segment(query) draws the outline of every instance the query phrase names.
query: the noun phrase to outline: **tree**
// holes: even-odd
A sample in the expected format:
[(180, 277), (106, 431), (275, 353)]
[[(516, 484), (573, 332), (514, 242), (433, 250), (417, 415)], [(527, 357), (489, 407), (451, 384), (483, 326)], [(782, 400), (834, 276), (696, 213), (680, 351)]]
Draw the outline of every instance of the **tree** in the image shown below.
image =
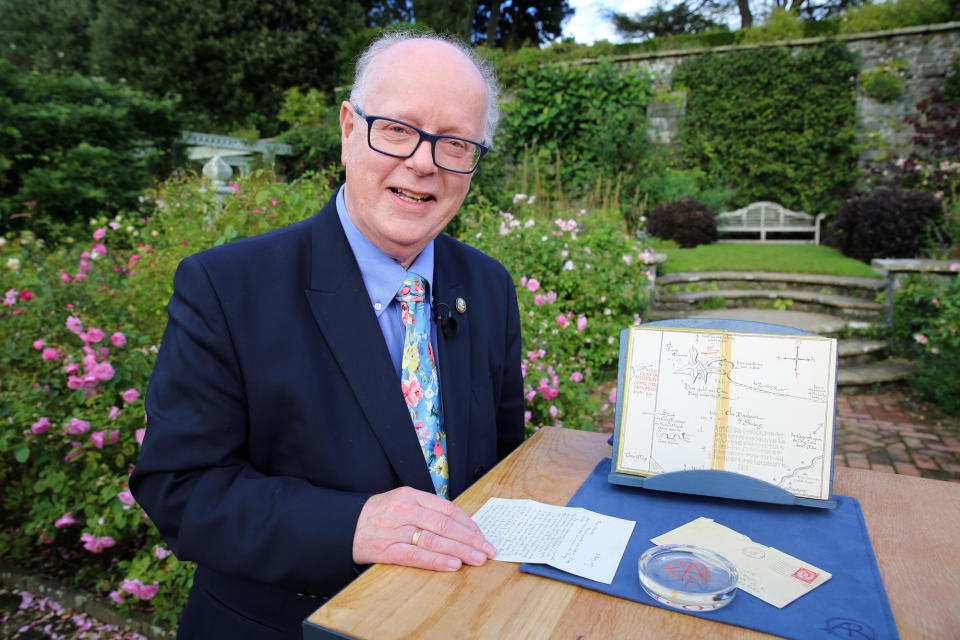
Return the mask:
[(526, 43), (535, 45), (552, 41), (561, 35), (563, 22), (574, 13), (566, 0), (508, 0), (499, 2), (482, 1), (478, 3), (473, 25), (473, 42), (484, 41), (488, 46), (510, 49), (518, 49)]
[(306, 85), (329, 91), (335, 83), (340, 62), (339, 35), (363, 26), (366, 19), (360, 3), (337, 0), (302, 2), (298, 0), (277, 0), (267, 3), (250, 0), (199, 3), (192, 0), (166, 0), (132, 3), (121, 0), (99, 0), (100, 11), (91, 29), (92, 43), (91, 58), (95, 67), (110, 80), (124, 80), (133, 86), (161, 95), (174, 90), (183, 96), (182, 108), (193, 114), (211, 114), (214, 126), (226, 127), (245, 122), (261, 126), (268, 123), (281, 103), (283, 91), (292, 86)]
[(692, 10), (685, 0), (668, 10), (661, 2), (649, 13), (632, 17), (625, 14), (613, 12), (610, 16), (616, 30), (621, 37), (657, 37), (697, 33), (719, 28), (720, 24)]
[(89, 73), (89, 41), (88, 30), (96, 15), (98, 0), (0, 0), (0, 56), (6, 57), (17, 69), (47, 71), (57, 69)]

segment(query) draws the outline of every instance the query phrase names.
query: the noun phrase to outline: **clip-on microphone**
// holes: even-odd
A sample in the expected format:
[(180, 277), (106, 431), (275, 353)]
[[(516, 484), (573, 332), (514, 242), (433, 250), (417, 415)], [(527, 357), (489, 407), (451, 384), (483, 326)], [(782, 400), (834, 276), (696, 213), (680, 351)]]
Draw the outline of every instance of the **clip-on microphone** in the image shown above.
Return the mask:
[(443, 335), (447, 338), (452, 338), (458, 331), (458, 324), (457, 319), (453, 316), (449, 306), (442, 302), (433, 304), (433, 321), (438, 324)]

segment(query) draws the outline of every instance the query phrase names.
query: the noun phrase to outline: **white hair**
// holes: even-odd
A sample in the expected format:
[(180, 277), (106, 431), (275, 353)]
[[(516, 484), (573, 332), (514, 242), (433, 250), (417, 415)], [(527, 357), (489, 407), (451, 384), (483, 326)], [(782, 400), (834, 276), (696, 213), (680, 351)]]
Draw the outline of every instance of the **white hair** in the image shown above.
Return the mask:
[(400, 43), (412, 40), (428, 40), (442, 42), (452, 46), (463, 54), (470, 60), (481, 75), (485, 83), (487, 91), (487, 105), (482, 142), (488, 147), (492, 146), (494, 136), (499, 116), (499, 88), (495, 71), (490, 63), (458, 39), (445, 35), (436, 35), (408, 29), (383, 31), (359, 56), (356, 64), (353, 84), (350, 95), (350, 101), (361, 107), (370, 90), (373, 62), (388, 49)]

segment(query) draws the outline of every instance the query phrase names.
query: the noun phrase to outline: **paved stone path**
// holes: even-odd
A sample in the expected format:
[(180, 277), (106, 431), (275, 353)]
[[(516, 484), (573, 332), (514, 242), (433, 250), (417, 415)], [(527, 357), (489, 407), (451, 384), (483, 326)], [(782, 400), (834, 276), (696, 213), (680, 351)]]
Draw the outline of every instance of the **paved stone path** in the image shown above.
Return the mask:
[(951, 481), (960, 482), (960, 417), (949, 416), (916, 399), (906, 387), (898, 387), (877, 393), (847, 393), (837, 396), (837, 410), (835, 464), (858, 468)]

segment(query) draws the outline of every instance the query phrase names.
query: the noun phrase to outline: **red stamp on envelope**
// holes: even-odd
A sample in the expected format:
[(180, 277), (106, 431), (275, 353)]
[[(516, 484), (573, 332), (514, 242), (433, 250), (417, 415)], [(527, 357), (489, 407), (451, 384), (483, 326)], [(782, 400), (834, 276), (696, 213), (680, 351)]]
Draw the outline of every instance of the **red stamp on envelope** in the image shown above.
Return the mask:
[(796, 578), (807, 583), (812, 583), (820, 574), (805, 568), (801, 567), (791, 575)]

